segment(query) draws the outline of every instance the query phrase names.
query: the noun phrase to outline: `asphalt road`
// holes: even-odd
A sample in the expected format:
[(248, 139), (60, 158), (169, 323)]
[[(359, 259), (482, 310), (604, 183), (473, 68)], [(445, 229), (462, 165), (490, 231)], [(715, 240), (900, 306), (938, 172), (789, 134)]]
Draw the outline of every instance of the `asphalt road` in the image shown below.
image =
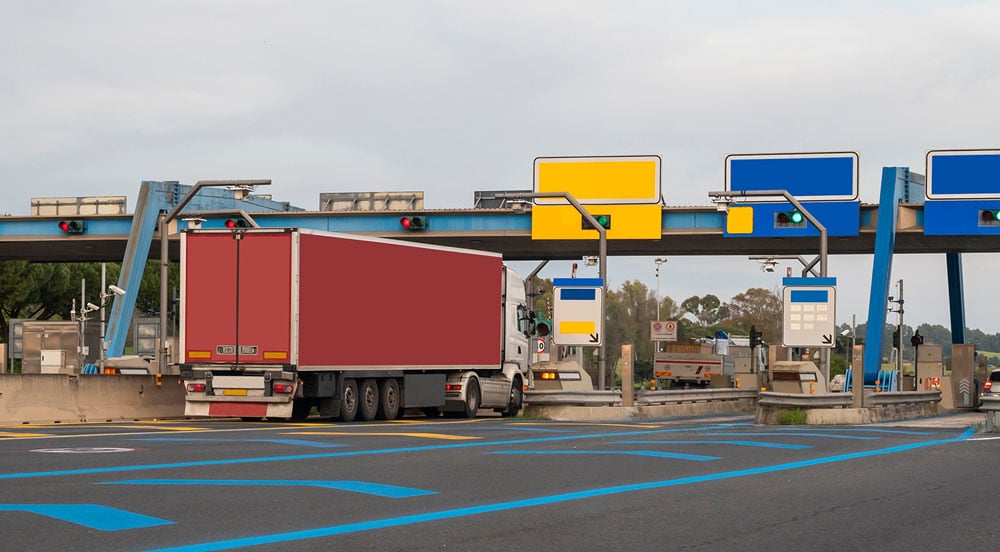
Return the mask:
[(717, 417), (608, 424), (492, 419), (455, 421), (408, 418), (398, 422), (350, 424), (297, 424), (191, 420), (167, 422), (0, 427), (0, 550), (149, 550), (594, 550), (994, 550), (1000, 540), (1000, 525), (994, 512), (1000, 439), (959, 426), (937, 425), (830, 427), (756, 427), (748, 416)]

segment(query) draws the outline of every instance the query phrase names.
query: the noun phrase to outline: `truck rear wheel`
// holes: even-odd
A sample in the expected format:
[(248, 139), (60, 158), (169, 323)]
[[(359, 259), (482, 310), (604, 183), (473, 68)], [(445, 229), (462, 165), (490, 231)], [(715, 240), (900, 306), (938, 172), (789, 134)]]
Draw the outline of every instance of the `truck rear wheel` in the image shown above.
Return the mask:
[(375, 419), (379, 408), (379, 391), (377, 383), (374, 379), (369, 378), (363, 380), (359, 388), (359, 409), (363, 419), (366, 421), (371, 421)]
[(400, 390), (398, 380), (394, 378), (386, 378), (380, 382), (380, 401), (378, 413), (378, 417), (382, 419), (391, 420), (397, 419), (400, 415), (401, 411), (400, 404)]
[(359, 402), (358, 397), (358, 389), (356, 380), (352, 379), (344, 379), (344, 385), (343, 394), (341, 402), (341, 419), (346, 422), (352, 422), (357, 418)]

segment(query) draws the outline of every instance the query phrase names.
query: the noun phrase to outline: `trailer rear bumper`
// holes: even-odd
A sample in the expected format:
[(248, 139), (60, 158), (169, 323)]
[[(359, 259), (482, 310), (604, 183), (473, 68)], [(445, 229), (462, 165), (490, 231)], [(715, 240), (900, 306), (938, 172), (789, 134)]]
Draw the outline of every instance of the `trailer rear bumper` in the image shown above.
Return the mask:
[(292, 414), (292, 402), (290, 397), (255, 397), (251, 400), (234, 400), (229, 397), (206, 397), (200, 400), (189, 398), (185, 402), (185, 416), (260, 418), (290, 418)]

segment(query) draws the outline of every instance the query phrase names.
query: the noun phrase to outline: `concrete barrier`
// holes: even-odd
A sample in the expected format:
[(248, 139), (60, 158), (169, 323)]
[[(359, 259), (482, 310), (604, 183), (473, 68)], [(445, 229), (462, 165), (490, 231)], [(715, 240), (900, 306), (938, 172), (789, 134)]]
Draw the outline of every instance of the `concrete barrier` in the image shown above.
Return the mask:
[(673, 417), (733, 413), (749, 413), (754, 411), (754, 399), (739, 399), (710, 402), (690, 402), (679, 404), (669, 404), (627, 407), (615, 406), (578, 406), (556, 405), (525, 405), (523, 416), (565, 421), (616, 421), (661, 419)]
[(91, 421), (112, 421), (182, 417), (184, 413), (184, 391), (178, 376), (132, 375), (116, 375), (0, 374), (0, 423), (39, 423)]

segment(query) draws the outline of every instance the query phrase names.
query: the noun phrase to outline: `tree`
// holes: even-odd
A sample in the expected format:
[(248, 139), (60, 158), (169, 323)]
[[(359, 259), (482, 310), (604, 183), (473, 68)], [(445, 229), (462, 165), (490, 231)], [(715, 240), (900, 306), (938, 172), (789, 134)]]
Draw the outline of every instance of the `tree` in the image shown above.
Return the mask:
[(757, 330), (763, 333), (765, 342), (772, 344), (780, 343), (782, 331), (782, 302), (777, 293), (761, 288), (752, 288), (733, 297), (726, 306), (727, 318), (723, 321), (730, 326), (737, 328), (743, 333), (748, 333), (751, 326), (755, 326)]
[(639, 281), (626, 281), (618, 291), (609, 290), (606, 307), (605, 350), (606, 364), (610, 367), (616, 365), (621, 353), (621, 344), (632, 344), (635, 358), (634, 369), (636, 378), (645, 379), (651, 376), (654, 350), (650, 334), (650, 322), (656, 318), (656, 301), (655, 294)]
[(694, 296), (685, 299), (681, 304), (681, 308), (697, 317), (700, 322), (704, 325), (716, 324), (719, 320), (719, 309), (722, 303), (716, 295), (708, 294), (702, 297)]

